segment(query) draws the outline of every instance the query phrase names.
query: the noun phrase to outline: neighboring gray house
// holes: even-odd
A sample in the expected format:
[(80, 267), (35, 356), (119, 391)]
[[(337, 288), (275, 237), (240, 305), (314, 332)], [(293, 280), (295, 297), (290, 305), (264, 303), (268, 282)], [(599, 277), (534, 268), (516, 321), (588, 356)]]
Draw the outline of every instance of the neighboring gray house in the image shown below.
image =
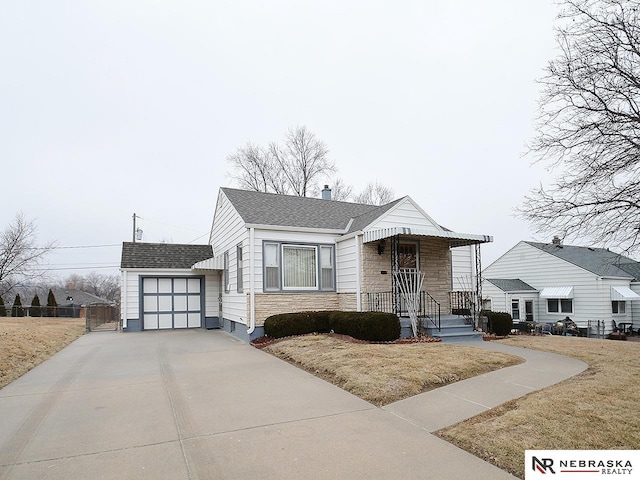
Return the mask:
[[(208, 245), (186, 245), (127, 243), (123, 244), (122, 269), (122, 307), (123, 327), (127, 330), (208, 326), (220, 326), (246, 340), (262, 335), (264, 320), (272, 314), (306, 310), (385, 310), (400, 313), (393, 270), (418, 269), (426, 274), (423, 292), (424, 304), (445, 315), (451, 312), (454, 279), (475, 273), (479, 252), (478, 245), (492, 240), (490, 236), (452, 232), (440, 226), (408, 196), (380, 206), (337, 201), (222, 188), (219, 192)], [(452, 255), (464, 274), (454, 275)], [(189, 296), (186, 310), (183, 298)], [(331, 194), (326, 188), (322, 196)]]
[(610, 333), (614, 319), (616, 323), (629, 323), (636, 329), (640, 328), (640, 263), (629, 258), (605, 249), (564, 245), (556, 238), (551, 244), (522, 241), (482, 271), (483, 306), (496, 311), (505, 311), (511, 313), (515, 320), (527, 320), (542, 323), (553, 323), (568, 316), (580, 327), (585, 327), (597, 320), (604, 321), (605, 333)]
[[(114, 302), (80, 290), (72, 288), (52, 288), (51, 290), (55, 298), (57, 305), (57, 316), (62, 317), (70, 317), (77, 318), (83, 315), (83, 308), (93, 305), (111, 305), (115, 306)], [(46, 295), (40, 297), (41, 306), (45, 309), (48, 298)]]

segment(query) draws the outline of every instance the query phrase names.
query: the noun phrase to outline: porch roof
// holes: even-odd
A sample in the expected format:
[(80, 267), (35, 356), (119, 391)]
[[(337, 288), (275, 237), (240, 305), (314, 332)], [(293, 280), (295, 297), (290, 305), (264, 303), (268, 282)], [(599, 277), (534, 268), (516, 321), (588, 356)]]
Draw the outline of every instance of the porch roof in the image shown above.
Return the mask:
[(409, 235), (440, 238), (449, 240), (450, 246), (455, 247), (493, 242), (492, 236), (473, 234), (459, 233), (446, 230), (424, 229), (409, 227), (391, 227), (389, 228), (378, 229), (365, 231), (363, 235), (363, 242), (368, 243), (391, 237), (398, 235)]

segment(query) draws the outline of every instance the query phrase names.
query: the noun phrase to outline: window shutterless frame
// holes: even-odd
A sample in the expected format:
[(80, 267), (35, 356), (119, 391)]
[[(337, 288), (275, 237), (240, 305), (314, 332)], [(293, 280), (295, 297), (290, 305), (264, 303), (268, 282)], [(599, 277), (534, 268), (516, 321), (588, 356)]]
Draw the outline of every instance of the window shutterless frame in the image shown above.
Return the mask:
[(263, 290), (267, 292), (288, 291), (303, 291), (307, 292), (320, 291), (335, 291), (336, 280), (335, 249), (334, 244), (320, 244), (296, 242), (263, 241)]
[(237, 278), (237, 293), (243, 293), (243, 249), (242, 245), (238, 245), (236, 249), (236, 264), (237, 274), (236, 272)]

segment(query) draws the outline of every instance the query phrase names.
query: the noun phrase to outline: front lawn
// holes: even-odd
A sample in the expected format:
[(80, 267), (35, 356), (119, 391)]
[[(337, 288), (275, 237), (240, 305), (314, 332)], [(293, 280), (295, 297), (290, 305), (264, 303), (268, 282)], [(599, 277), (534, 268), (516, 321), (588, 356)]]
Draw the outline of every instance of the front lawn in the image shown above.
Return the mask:
[(521, 358), (506, 354), (439, 343), (379, 344), (353, 343), (337, 337), (322, 334), (288, 338), (264, 348), (268, 352), (300, 367), (376, 405), (381, 406), (454, 382), (522, 362)]
[(85, 333), (85, 319), (60, 318), (0, 317), (0, 389), (39, 364)]
[(439, 436), (519, 477), (524, 477), (524, 450), (532, 449), (640, 449), (640, 343), (556, 336), (515, 336), (499, 342), (509, 345), (552, 352), (580, 359), (590, 365), (586, 371), (563, 382), (512, 401), (459, 424), (439, 431)]

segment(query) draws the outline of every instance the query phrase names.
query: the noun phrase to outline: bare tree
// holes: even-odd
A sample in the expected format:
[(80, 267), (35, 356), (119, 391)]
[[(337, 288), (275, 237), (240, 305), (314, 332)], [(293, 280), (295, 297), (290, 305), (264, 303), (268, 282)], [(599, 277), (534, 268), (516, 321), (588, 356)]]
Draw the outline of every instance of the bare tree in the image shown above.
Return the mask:
[(271, 144), (270, 149), (272, 155), (287, 181), (290, 190), (296, 195), (306, 197), (316, 185), (320, 176), (335, 172), (336, 168), (334, 162), (328, 158), (328, 150), (325, 144), (304, 126), (299, 126), (288, 131), (284, 145)]
[(640, 250), (640, 4), (637, 0), (563, 0), (558, 20), (557, 39), (560, 50), (559, 56), (549, 63), (541, 83), (544, 87), (541, 99), (536, 136), (529, 149), (539, 161), (561, 172), (549, 188), (542, 187), (531, 192), (519, 210), (521, 215), (532, 222), (539, 232), (589, 239), (602, 245), (614, 245), (630, 252)]
[(332, 190), (331, 195), (332, 200), (341, 201), (348, 201), (352, 198), (353, 192), (353, 186), (346, 184), (340, 177), (335, 177), (330, 184)]
[(329, 151), (325, 144), (304, 126), (299, 126), (288, 131), (283, 144), (272, 143), (266, 148), (248, 144), (238, 150), (227, 158), (233, 170), (230, 174), (242, 188), (255, 191), (307, 196), (317, 189), (320, 177), (336, 171), (335, 163), (328, 156)]
[(73, 274), (68, 276), (60, 282), (60, 286), (64, 288), (69, 288), (83, 291), (90, 294), (119, 303), (120, 301), (120, 279), (118, 275), (107, 275), (91, 272), (85, 275)]
[(370, 182), (360, 194), (354, 196), (354, 201), (357, 203), (361, 203), (375, 205), (383, 205), (392, 201), (394, 196), (394, 190), (390, 187), (383, 185), (378, 182), (372, 183)]
[(0, 296), (5, 294), (40, 277), (42, 273), (39, 268), (45, 256), (55, 247), (55, 243), (49, 243), (42, 246), (37, 246), (37, 229), (34, 221), (28, 219), (21, 213), (17, 213), (13, 221), (0, 234)]
[(247, 190), (285, 194), (289, 192), (289, 187), (287, 181), (282, 172), (280, 167), (275, 161), (270, 149), (261, 147), (248, 143), (243, 147), (238, 148), (236, 152), (228, 156), (227, 160), (232, 166), (232, 173), (229, 175), (238, 183), (239, 187)]

